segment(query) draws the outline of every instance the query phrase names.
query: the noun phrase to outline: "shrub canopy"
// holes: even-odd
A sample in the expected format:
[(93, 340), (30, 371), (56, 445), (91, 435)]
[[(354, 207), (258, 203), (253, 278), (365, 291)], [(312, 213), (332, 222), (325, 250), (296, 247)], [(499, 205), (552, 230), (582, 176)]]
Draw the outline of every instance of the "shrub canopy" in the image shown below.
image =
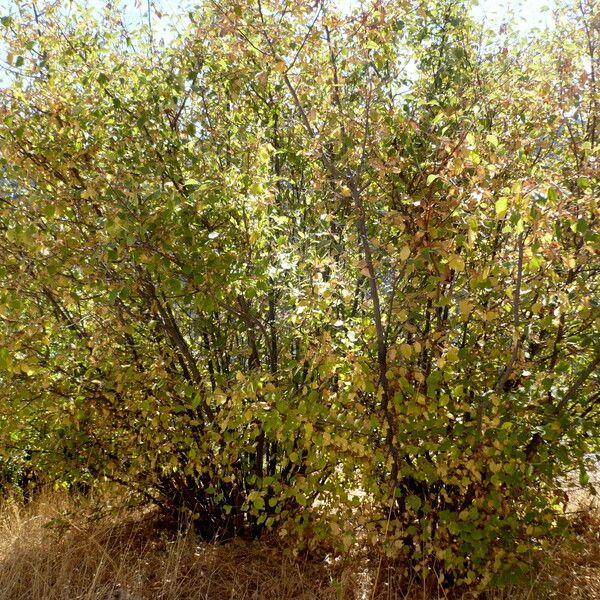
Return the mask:
[(7, 57), (0, 99), (0, 396), (0, 442), (6, 474), (23, 458), (51, 480), (68, 484), (113, 480), (172, 515), (188, 512), (205, 538), (260, 534), (266, 527), (312, 539), (329, 537), (348, 547), (356, 538), (379, 544), (419, 573), (435, 572), (445, 583), (485, 583), (526, 569), (529, 549), (561, 529), (558, 481), (575, 467), (586, 483), (584, 455), (597, 449), (600, 394), (598, 196), (598, 7), (591, 1), (557, 11), (555, 28), (524, 41), (507, 26), (494, 34), (471, 21), (467, 4), (458, 0), (372, 2), (347, 16), (323, 2), (214, 0), (191, 12), (186, 30), (159, 45), (144, 30), (128, 31), (117, 8), (95, 15), (53, 2), (30, 14), (29, 3), (1, 19)]

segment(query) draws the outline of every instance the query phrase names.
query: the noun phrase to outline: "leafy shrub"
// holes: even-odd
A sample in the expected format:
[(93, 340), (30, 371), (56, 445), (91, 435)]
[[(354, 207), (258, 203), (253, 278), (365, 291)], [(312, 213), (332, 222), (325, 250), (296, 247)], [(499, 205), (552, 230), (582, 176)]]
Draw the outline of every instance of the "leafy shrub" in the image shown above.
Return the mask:
[(490, 37), (471, 22), (464, 4), (444, 1), (424, 4), (397, 2), (345, 18), (314, 2), (209, 3), (191, 15), (188, 30), (161, 48), (144, 41), (147, 32), (124, 32), (117, 12), (64, 14), (54, 4), (35, 15), (2, 19), (15, 77), (0, 101), (3, 181), (0, 223), (3, 233), (0, 352), (6, 429), (35, 451), (35, 463), (52, 480), (69, 484), (108, 478), (175, 517), (192, 517), (203, 537), (258, 536), (268, 527), (313, 540), (329, 535), (344, 547), (353, 543), (357, 529), (420, 574), (435, 571), (444, 585), (480, 584), (526, 571), (529, 549), (564, 531), (557, 482), (595, 449), (598, 390), (598, 265), (595, 80), (589, 71), (591, 29), (598, 10), (583, 3), (575, 20), (569, 8), (554, 31), (529, 44)]

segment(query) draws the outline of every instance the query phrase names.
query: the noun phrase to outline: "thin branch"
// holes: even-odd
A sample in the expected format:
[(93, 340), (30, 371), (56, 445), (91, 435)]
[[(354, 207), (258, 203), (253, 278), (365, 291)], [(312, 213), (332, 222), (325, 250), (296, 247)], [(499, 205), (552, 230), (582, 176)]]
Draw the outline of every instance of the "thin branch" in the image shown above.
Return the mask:
[(569, 402), (576, 396), (580, 389), (585, 383), (591, 374), (595, 372), (600, 365), (600, 352), (598, 352), (585, 369), (581, 372), (577, 378), (569, 388), (561, 400), (557, 405), (555, 409), (555, 414), (560, 414), (566, 407)]
[(519, 329), (520, 323), (519, 312), (520, 308), (523, 267), (524, 239), (524, 234), (520, 233), (518, 240), (518, 253), (517, 274), (515, 290), (513, 296), (513, 349), (511, 357), (504, 370), (495, 387), (495, 393), (501, 391), (504, 385), (508, 380), (514, 369), (521, 343), (519, 337)]

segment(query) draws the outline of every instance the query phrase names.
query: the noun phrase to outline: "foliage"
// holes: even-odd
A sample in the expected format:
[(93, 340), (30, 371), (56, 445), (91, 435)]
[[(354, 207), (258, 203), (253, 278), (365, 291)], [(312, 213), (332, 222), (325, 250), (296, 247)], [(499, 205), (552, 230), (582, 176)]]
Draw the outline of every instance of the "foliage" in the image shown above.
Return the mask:
[(598, 387), (598, 95), (596, 77), (599, 14), (592, 2), (557, 12), (556, 29), (526, 43), (507, 29), (495, 35), (474, 25), (463, 2), (375, 2), (345, 18), (324, 3), (209, 1), (191, 15), (188, 29), (160, 48), (124, 27), (117, 9), (95, 16), (53, 3), (30, 15), (27, 7), (2, 20), (12, 81), (4, 88), (0, 107), (2, 152), (0, 343), (3, 443), (10, 453), (26, 451), (50, 479), (70, 484), (106, 479), (118, 482), (173, 515), (188, 512), (205, 538), (260, 534), (266, 528), (351, 544), (357, 531), (419, 573), (436, 572), (444, 585), (484, 583), (525, 571), (530, 547), (561, 531), (559, 478), (578, 467), (585, 482), (585, 455), (597, 448)]

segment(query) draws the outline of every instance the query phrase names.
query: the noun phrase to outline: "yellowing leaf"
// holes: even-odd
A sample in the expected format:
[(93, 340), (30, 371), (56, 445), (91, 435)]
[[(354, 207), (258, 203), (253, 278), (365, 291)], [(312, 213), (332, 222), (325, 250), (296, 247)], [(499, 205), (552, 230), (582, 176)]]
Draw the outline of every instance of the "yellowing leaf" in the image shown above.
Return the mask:
[(465, 262), (460, 255), (454, 254), (449, 257), (448, 264), (450, 268), (456, 271), (463, 271), (465, 268)]
[(462, 315), (465, 316), (469, 315), (472, 312), (473, 308), (473, 304), (467, 299), (463, 299), (459, 301), (459, 308)]
[(399, 347), (399, 350), (401, 354), (404, 358), (410, 358), (412, 355), (412, 346), (406, 343), (402, 343)]
[(451, 346), (447, 349), (446, 356), (446, 361), (449, 362), (456, 362), (458, 359), (458, 348), (454, 347), (455, 346)]
[(81, 194), (82, 199), (88, 199), (93, 198), (97, 195), (94, 189), (87, 186)]
[(409, 246), (407, 245), (406, 245), (400, 250), (399, 255), (400, 260), (405, 261), (409, 258), (411, 251)]
[(495, 203), (495, 208), (497, 217), (499, 218), (503, 217), (506, 213), (508, 206), (508, 198), (506, 197), (500, 197)]

